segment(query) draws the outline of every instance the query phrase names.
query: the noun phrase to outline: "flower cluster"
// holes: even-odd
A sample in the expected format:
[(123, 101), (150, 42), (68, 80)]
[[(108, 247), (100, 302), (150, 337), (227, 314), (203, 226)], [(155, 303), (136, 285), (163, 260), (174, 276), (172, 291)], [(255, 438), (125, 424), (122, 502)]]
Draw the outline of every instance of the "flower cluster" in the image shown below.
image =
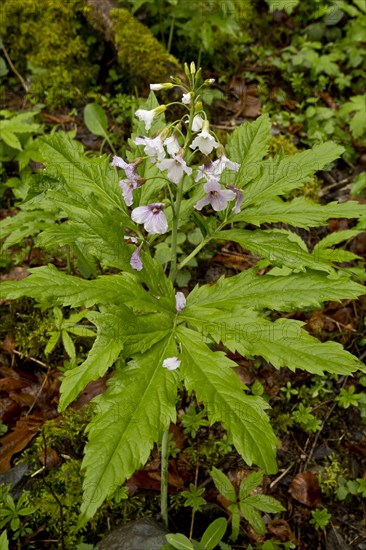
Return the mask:
[[(186, 186), (183, 181), (185, 177), (193, 177), (192, 159), (200, 154), (204, 156), (204, 163), (195, 169), (194, 182), (203, 188), (204, 195), (193, 207), (200, 211), (209, 204), (216, 213), (228, 209), (229, 203), (233, 203), (231, 210), (235, 213), (240, 212), (243, 196), (241, 189), (233, 185), (224, 185), (220, 180), (224, 170), (238, 172), (240, 165), (230, 160), (224, 153), (223, 147), (212, 132), (199, 98), (199, 92), (202, 87), (213, 83), (213, 78), (198, 85), (198, 71), (191, 65), (191, 74), (186, 73), (191, 87), (184, 86), (179, 79), (172, 77), (173, 83), (150, 84), (152, 91), (166, 90), (178, 85), (183, 90), (181, 104), (190, 114), (159, 132), (154, 132), (154, 120), (167, 110), (168, 105), (161, 105), (151, 110), (139, 109), (134, 113), (143, 123), (148, 134), (151, 130), (152, 135), (139, 136), (134, 139), (134, 144), (142, 148), (145, 157), (139, 157), (132, 164), (117, 156), (113, 158), (112, 165), (123, 170), (126, 175), (119, 183), (126, 206), (132, 208), (134, 201), (134, 191), (144, 185), (154, 186), (154, 177), (144, 179), (137, 171), (140, 164), (145, 160), (156, 166), (161, 173), (157, 178), (166, 180), (169, 189), (170, 205), (172, 209), (173, 218), (179, 215), (180, 204), (183, 196), (183, 189), (192, 187), (192, 185)], [(166, 197), (165, 202), (155, 202), (133, 208), (131, 212), (131, 219), (137, 224), (142, 224), (146, 232), (151, 235), (163, 234), (168, 231), (168, 221), (164, 210), (169, 204)], [(139, 271), (143, 268), (140, 252), (144, 239), (140, 237), (141, 244), (133, 251), (130, 263), (132, 268)], [(208, 156), (214, 153), (217, 159), (213, 160)], [(179, 193), (180, 199), (174, 201)], [(180, 191), (174, 192), (176, 186)]]

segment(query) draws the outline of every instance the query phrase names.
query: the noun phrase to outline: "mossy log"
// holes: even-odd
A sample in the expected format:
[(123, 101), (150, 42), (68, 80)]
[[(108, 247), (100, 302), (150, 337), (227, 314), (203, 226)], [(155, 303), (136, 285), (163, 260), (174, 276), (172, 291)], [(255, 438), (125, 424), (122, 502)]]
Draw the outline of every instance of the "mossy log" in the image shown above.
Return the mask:
[(89, 22), (108, 42), (112, 43), (117, 53), (119, 65), (130, 84), (142, 91), (152, 82), (165, 81), (171, 74), (176, 73), (179, 66), (178, 61), (171, 55), (165, 49), (152, 34), (149, 29), (135, 18), (126, 8), (116, 8), (111, 0), (85, 0), (87, 8), (86, 13)]

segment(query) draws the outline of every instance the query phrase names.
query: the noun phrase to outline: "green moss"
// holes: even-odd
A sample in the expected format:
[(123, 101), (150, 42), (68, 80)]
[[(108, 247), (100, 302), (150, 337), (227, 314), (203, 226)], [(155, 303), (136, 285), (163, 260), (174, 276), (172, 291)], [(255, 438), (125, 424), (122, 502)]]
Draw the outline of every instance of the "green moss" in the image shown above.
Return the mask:
[(0, 22), (0, 33), (3, 37), (11, 58), (16, 67), (22, 72), (30, 73), (30, 92), (34, 100), (43, 100), (50, 106), (63, 105), (82, 98), (90, 84), (97, 75), (101, 53), (95, 46), (95, 39), (91, 39), (83, 14), (84, 9), (82, 0), (44, 0), (40, 2), (36, 0), (5, 0), (2, 7), (3, 16)]
[(113, 21), (113, 26), (114, 38), (118, 54), (118, 60), (125, 77), (131, 85), (140, 90), (146, 89), (151, 82), (158, 82), (163, 81), (176, 71), (178, 67), (178, 62), (173, 56), (167, 53), (165, 49), (152, 34), (149, 29), (132, 16), (126, 9), (116, 9), (110, 11), (109, 15)]
[[(77, 544), (84, 542), (94, 544), (113, 527), (122, 522), (123, 524), (141, 517), (152, 516), (159, 510), (159, 493), (140, 492), (132, 497), (127, 498), (127, 490), (119, 490), (101, 506), (96, 514), (84, 529), (78, 530), (77, 525), (83, 493), (83, 473), (81, 469), (81, 463), (86, 440), (85, 429), (93, 417), (94, 405), (90, 404), (78, 410), (69, 409), (56, 419), (45, 422), (41, 432), (17, 462), (30, 464), (33, 471), (38, 471), (37, 475), (33, 476), (29, 489), (28, 505), (36, 508), (36, 512), (27, 519), (33, 531), (42, 528), (42, 538), (57, 539), (60, 547), (62, 529), (61, 512), (63, 521), (64, 544), (65, 548), (75, 548)], [(40, 470), (42, 465), (40, 460), (45, 454), (45, 442), (46, 444), (46, 455), (50, 461), (44, 475)], [(58, 464), (51, 464), (51, 459), (56, 457)]]
[[(292, 156), (299, 152), (299, 150), (290, 137), (283, 135), (277, 135), (270, 138), (268, 155), (273, 156), (277, 154), (283, 156)], [(308, 178), (302, 188), (293, 191), (288, 198), (291, 199), (299, 196), (303, 196), (306, 198), (315, 202), (319, 202), (319, 192), (321, 188), (321, 183), (317, 177), (313, 176)]]
[(39, 357), (43, 355), (43, 351), (49, 338), (48, 331), (50, 327), (50, 322), (47, 313), (42, 312), (34, 307), (34, 301), (24, 298), (14, 303), (2, 308), (2, 321), (0, 329), (0, 340), (3, 340), (7, 336), (14, 340), (17, 351), (26, 356), (32, 356)]

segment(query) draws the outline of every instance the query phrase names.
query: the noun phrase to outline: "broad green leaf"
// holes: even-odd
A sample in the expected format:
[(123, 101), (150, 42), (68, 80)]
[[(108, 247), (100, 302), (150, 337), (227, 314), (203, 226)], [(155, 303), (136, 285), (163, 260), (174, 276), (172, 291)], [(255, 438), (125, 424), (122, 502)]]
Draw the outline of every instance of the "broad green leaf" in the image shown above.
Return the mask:
[(108, 205), (118, 209), (123, 213), (127, 212), (121, 191), (118, 185), (118, 175), (116, 171), (110, 164), (110, 160), (105, 156), (97, 158), (89, 158), (85, 156), (81, 144), (73, 139), (66, 133), (58, 132), (52, 135), (39, 138), (40, 148), (43, 160), (46, 165), (47, 174), (61, 178), (64, 182), (70, 192), (77, 193), (81, 197), (85, 198), (89, 195), (94, 194), (98, 197), (100, 205), (99, 210), (100, 216), (103, 210), (101, 206)]
[(361, 172), (355, 179), (351, 185), (351, 189), (352, 197), (362, 196), (361, 195), (364, 191), (365, 193), (366, 187), (366, 172)]
[(10, 216), (1, 220), (0, 225), (1, 237), (7, 237), (3, 245), (4, 250), (22, 241), (26, 237), (33, 235), (48, 228), (52, 228), (58, 216), (56, 213), (41, 210), (37, 211), (19, 211), (16, 216), (12, 217)]
[(85, 471), (83, 504), (81, 508), (82, 516), (80, 522), (81, 526), (93, 516), (104, 500), (109, 496), (148, 460), (153, 445), (160, 440), (163, 432), (176, 417), (175, 405), (179, 375), (176, 371), (169, 371), (161, 366), (165, 358), (177, 355), (175, 342), (172, 335), (154, 345), (147, 353), (137, 356), (131, 366), (117, 371), (109, 381), (107, 391), (95, 399), (98, 413), (88, 428), (89, 439), (86, 449), (82, 467)]
[(261, 356), (277, 368), (286, 366), (292, 370), (302, 369), (314, 374), (321, 375), (326, 371), (336, 374), (349, 375), (357, 369), (364, 369), (363, 364), (358, 361), (356, 357), (344, 350), (340, 344), (333, 342), (321, 342), (302, 329), (303, 322), (281, 318), (273, 322), (263, 318), (248, 308), (240, 305), (228, 311), (205, 307), (200, 309), (197, 305), (194, 310), (185, 308), (182, 317), (187, 314), (187, 319), (191, 325), (195, 326), (203, 338), (211, 338), (217, 343), (221, 341), (231, 352), (238, 352), (242, 355), (251, 357)]
[(356, 139), (360, 138), (365, 135), (366, 129), (366, 94), (360, 95), (351, 97), (349, 102), (344, 104), (339, 111), (339, 115), (342, 116), (348, 115), (352, 113), (353, 115), (349, 124), (353, 137)]
[(44, 350), (45, 355), (48, 356), (53, 350), (56, 346), (60, 338), (61, 334), (59, 331), (56, 331), (52, 332), (50, 337), (48, 341)]
[(304, 272), (306, 268), (328, 272), (332, 272), (332, 268), (324, 262), (318, 261), (307, 251), (305, 243), (302, 242), (303, 247), (299, 245), (299, 237), (295, 234), (288, 231), (280, 230), (256, 230), (252, 231), (237, 229), (221, 231), (217, 234), (217, 238), (236, 242), (256, 255), (266, 258), (274, 265), (285, 266)]
[[(226, 327), (226, 339), (222, 342), (232, 351), (236, 350), (244, 356), (261, 356), (277, 368), (287, 366), (290, 370), (301, 369), (314, 374), (321, 375), (325, 372), (342, 375), (349, 375), (356, 370), (362, 369), (362, 364), (351, 354), (343, 349), (340, 344), (330, 341), (322, 343), (302, 328), (303, 322), (287, 319), (279, 319), (274, 322), (259, 318), (255, 321), (250, 320), (246, 323), (244, 318), (241, 327), (233, 327), (234, 331), (230, 333), (230, 322)], [(218, 320), (219, 325), (222, 320)]]
[(237, 501), (235, 489), (227, 476), (221, 471), (214, 467), (213, 467), (210, 473), (216, 487), (220, 494), (228, 500), (233, 503)]
[(62, 338), (63, 345), (66, 352), (70, 358), (71, 359), (75, 359), (76, 357), (76, 353), (75, 346), (70, 336), (67, 332), (67, 331), (63, 330), (61, 334)]
[(262, 202), (244, 209), (234, 217), (233, 221), (243, 221), (258, 226), (264, 224), (282, 222), (297, 227), (308, 228), (326, 225), (329, 218), (359, 218), (364, 212), (365, 206), (353, 201), (348, 201), (344, 203), (333, 202), (325, 205), (314, 203), (302, 197), (298, 197), (289, 202), (285, 201), (278, 197), (268, 201)]
[(166, 538), (169, 544), (171, 544), (175, 549), (180, 550), (194, 550), (194, 546), (188, 538), (182, 534), (177, 533), (179, 534), (170, 534), (166, 535)]
[(65, 372), (60, 389), (60, 394), (59, 410), (62, 411), (74, 400), (78, 397), (79, 393), (85, 388), (88, 383), (99, 378), (105, 374), (109, 367), (113, 365), (123, 348), (124, 340), (124, 334), (120, 327), (122, 323), (128, 321), (128, 314), (126, 310), (125, 320), (122, 315), (118, 316), (110, 313), (89, 312), (87, 316), (89, 320), (95, 324), (98, 330), (96, 339), (85, 361), (80, 365)]
[(266, 160), (262, 165), (261, 173), (255, 180), (245, 187), (243, 209), (252, 204), (263, 202), (276, 196), (286, 194), (293, 190), (301, 187), (309, 176), (320, 170), (338, 158), (345, 151), (341, 146), (329, 141), (315, 146), (313, 148), (285, 158), (281, 160), (275, 159)]
[(30, 276), (20, 281), (7, 281), (0, 285), (2, 296), (12, 300), (26, 295), (50, 306), (55, 305), (77, 307), (81, 306), (90, 307), (96, 304), (116, 305), (124, 304), (139, 312), (164, 311), (172, 311), (171, 302), (171, 297), (155, 296), (145, 290), (139, 282), (135, 275), (128, 273), (122, 273), (112, 276), (102, 276), (94, 280), (86, 280), (66, 274), (57, 270), (53, 265), (30, 269)]
[(269, 119), (268, 115), (262, 115), (255, 121), (251, 123), (247, 122), (243, 124), (236, 129), (228, 136), (227, 145), (227, 149), (228, 155), (231, 160), (240, 164), (240, 168), (236, 177), (236, 184), (240, 187), (247, 185), (250, 181), (256, 177), (259, 163), (267, 152), (270, 136), (271, 123)]
[(182, 348), (182, 360), (181, 369), (188, 391), (195, 391), (198, 400), (204, 403), (211, 423), (220, 421), (228, 431), (238, 452), (249, 465), (255, 462), (271, 474), (277, 471), (275, 458), (275, 449), (276, 439), (271, 428), (265, 411), (269, 405), (260, 397), (246, 395), (243, 390), (243, 385), (238, 378), (232, 368), (236, 365), (221, 352), (212, 352), (203, 342), (199, 334), (181, 326), (177, 326), (177, 332)]
[(278, 513), (284, 511), (285, 509), (280, 502), (276, 499), (267, 495), (260, 494), (248, 496), (245, 500), (245, 504), (248, 504), (254, 508), (260, 511), (267, 513)]
[(84, 121), (89, 131), (95, 135), (104, 137), (108, 137), (107, 131), (108, 123), (107, 117), (105, 112), (101, 106), (96, 103), (90, 103), (85, 106), (84, 111)]
[(20, 141), (18, 137), (12, 132), (4, 128), (1, 128), (1, 139), (3, 139), (6, 144), (12, 148), (22, 151), (22, 146)]
[(8, 550), (9, 548), (8, 540), (7, 535), (7, 531), (3, 531), (0, 536), (0, 550)]
[(359, 234), (362, 230), (354, 229), (348, 229), (350, 230), (335, 231), (327, 235), (322, 239), (315, 245), (313, 250), (313, 254), (316, 255), (315, 251), (320, 248), (327, 248), (341, 243), (347, 240), (350, 240)]
[(253, 472), (241, 481), (239, 493), (239, 497), (241, 501), (245, 499), (256, 487), (262, 483), (263, 477), (263, 472)]
[(200, 543), (205, 550), (214, 550), (223, 537), (226, 531), (227, 527), (227, 522), (225, 518), (221, 517), (213, 521), (208, 527), (204, 533), (201, 539)]
[(240, 510), (243, 516), (258, 534), (264, 535), (266, 530), (264, 521), (258, 511), (250, 505), (245, 502), (240, 502)]
[(309, 307), (320, 308), (325, 301), (338, 301), (342, 299), (354, 299), (366, 293), (365, 287), (352, 281), (347, 277), (339, 275), (338, 277), (332, 278), (323, 273), (309, 271), (299, 274), (292, 274), (287, 276), (275, 277), (270, 274), (260, 275), (252, 268), (230, 278), (220, 278), (215, 285), (204, 285), (200, 287), (196, 286), (187, 298), (187, 305), (181, 316), (190, 315), (191, 306), (208, 307), (231, 310), (240, 303), (241, 307), (260, 309), (267, 308), (282, 311), (291, 311), (295, 309)]

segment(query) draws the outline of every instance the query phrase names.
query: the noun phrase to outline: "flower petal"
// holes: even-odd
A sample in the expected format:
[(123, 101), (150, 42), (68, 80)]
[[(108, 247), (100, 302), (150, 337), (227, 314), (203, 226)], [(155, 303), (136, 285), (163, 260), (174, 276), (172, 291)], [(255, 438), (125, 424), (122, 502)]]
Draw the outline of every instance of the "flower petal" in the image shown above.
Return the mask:
[(133, 253), (131, 257), (130, 264), (132, 268), (138, 271), (141, 271), (143, 268), (143, 264), (140, 255), (140, 250), (138, 247)]
[(174, 370), (180, 367), (181, 361), (176, 357), (171, 357), (166, 359), (163, 362), (163, 368), (165, 368), (169, 370)]
[(184, 293), (179, 291), (175, 293), (176, 306), (176, 310), (178, 313), (183, 310), (186, 305), (186, 299), (184, 294), (182, 294)]

